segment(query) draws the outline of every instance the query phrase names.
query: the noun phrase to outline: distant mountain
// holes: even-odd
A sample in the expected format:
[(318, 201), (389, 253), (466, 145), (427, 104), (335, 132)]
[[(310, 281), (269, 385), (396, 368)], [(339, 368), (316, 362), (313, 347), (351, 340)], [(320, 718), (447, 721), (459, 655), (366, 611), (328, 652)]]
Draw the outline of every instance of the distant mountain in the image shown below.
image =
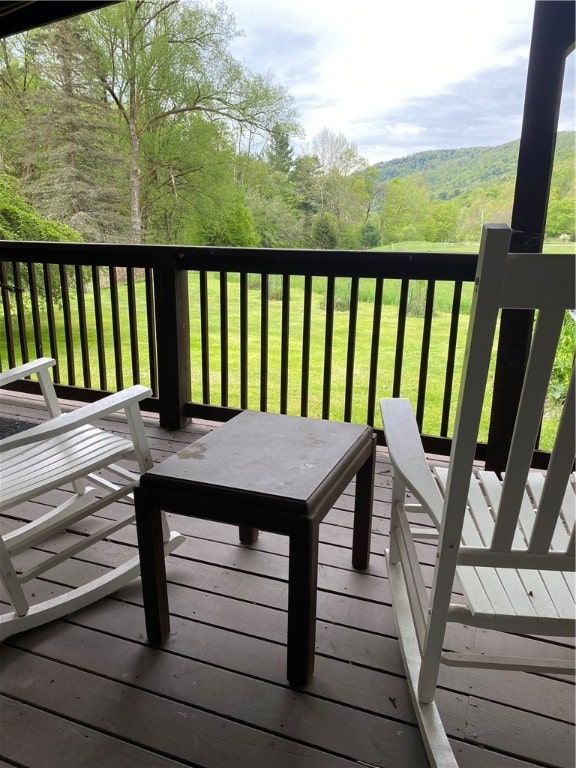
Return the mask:
[[(379, 163), (374, 166), (378, 171), (380, 181), (387, 181), (393, 178), (417, 175), (426, 178), (432, 197), (448, 200), (476, 189), (502, 182), (512, 182), (515, 178), (519, 148), (519, 139), (494, 147), (477, 147), (458, 149), (425, 151), (394, 160)], [(555, 166), (573, 169), (575, 165), (575, 132), (560, 132), (557, 137), (555, 161)], [(569, 194), (570, 190), (562, 189), (561, 194)], [(560, 173), (563, 180), (568, 174)]]

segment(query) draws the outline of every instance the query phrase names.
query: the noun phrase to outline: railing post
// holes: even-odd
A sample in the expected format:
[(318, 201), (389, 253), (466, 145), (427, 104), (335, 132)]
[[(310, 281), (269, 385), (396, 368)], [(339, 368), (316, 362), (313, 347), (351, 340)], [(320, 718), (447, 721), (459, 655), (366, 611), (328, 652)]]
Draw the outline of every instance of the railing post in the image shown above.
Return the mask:
[(184, 410), (185, 404), (191, 397), (190, 340), (188, 288), (188, 272), (180, 267), (181, 255), (162, 252), (156, 261), (154, 268), (155, 311), (157, 336), (158, 372), (160, 426), (167, 429), (178, 429), (185, 425), (186, 419)]
[[(543, 241), (561, 99), (566, 56), (574, 46), (574, 3), (560, 0), (537, 1), (535, 9), (527, 79), (526, 93), (511, 224), (513, 232), (510, 250), (514, 252), (542, 252)], [(533, 312), (522, 310), (505, 310), (502, 314), (497, 354), (493, 397), (486, 457), (486, 468), (502, 472), (506, 465), (532, 334)]]

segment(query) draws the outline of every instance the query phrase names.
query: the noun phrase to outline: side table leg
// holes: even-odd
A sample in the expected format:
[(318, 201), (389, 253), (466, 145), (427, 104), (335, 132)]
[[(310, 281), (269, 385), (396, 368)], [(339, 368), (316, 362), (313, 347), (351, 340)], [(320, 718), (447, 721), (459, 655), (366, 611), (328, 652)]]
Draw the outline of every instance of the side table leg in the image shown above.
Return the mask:
[(239, 539), (241, 543), (246, 544), (252, 544), (256, 542), (258, 538), (259, 534), (259, 529), (255, 528), (245, 525), (239, 525)]
[(370, 557), (371, 534), (372, 526), (373, 491), (376, 444), (376, 436), (372, 435), (372, 450), (370, 455), (357, 473), (356, 481), (352, 560), (353, 568), (361, 570), (368, 568)]
[(139, 553), (146, 628), (149, 641), (154, 644), (160, 644), (166, 639), (170, 631), (170, 623), (167, 592), (167, 586), (161, 510), (148, 505), (146, 499), (146, 491), (137, 486), (134, 490), (134, 501)]
[(288, 630), (287, 649), (287, 678), (292, 686), (303, 686), (308, 683), (314, 671), (316, 624), (319, 525), (304, 518), (290, 535), (289, 558)]

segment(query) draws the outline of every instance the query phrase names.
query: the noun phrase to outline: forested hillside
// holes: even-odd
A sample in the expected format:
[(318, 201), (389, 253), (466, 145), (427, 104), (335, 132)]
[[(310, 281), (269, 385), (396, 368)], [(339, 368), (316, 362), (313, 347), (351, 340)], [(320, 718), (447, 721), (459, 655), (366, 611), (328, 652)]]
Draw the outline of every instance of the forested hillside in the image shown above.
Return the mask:
[[(374, 165), (380, 182), (389, 193), (396, 186), (410, 186), (425, 190), (431, 204), (444, 202), (458, 215), (458, 230), (462, 239), (468, 239), (476, 234), (478, 221), (510, 221), (519, 149), (519, 139), (499, 146), (427, 151)], [(564, 235), (574, 239), (576, 189), (575, 184), (575, 132), (559, 132), (557, 139), (546, 234), (551, 238)]]
[[(370, 167), (351, 140), (326, 128), (310, 139), (306, 153), (297, 155), (291, 139), (302, 134), (292, 96), (271, 77), (252, 72), (230, 54), (231, 43), (240, 31), (223, 3), (214, 8), (200, 3), (147, 0), (137, 3), (123, 3), (0, 41), (0, 164), (5, 198), (10, 191), (10, 212), (4, 208), (3, 237), (23, 237), (16, 210), (21, 201), (23, 220), (34, 212), (40, 219), (63, 224), (86, 240), (100, 242), (169, 243), (243, 246), (332, 248), (355, 249), (409, 241), (446, 242), (477, 241), (483, 221), (510, 221), (518, 142), (492, 147), (426, 152)], [(574, 237), (574, 134), (560, 134), (547, 225), (548, 237)]]
[[(389, 161), (376, 164), (380, 182), (386, 182), (395, 177), (404, 177), (414, 175), (422, 176), (427, 182), (434, 196), (441, 199), (450, 199), (479, 187), (498, 181), (508, 182), (515, 179), (519, 148), (519, 139), (499, 146), (426, 151)], [(575, 132), (560, 132), (557, 137), (555, 164), (557, 186), (560, 182), (560, 191), (564, 196), (574, 190), (575, 136)]]

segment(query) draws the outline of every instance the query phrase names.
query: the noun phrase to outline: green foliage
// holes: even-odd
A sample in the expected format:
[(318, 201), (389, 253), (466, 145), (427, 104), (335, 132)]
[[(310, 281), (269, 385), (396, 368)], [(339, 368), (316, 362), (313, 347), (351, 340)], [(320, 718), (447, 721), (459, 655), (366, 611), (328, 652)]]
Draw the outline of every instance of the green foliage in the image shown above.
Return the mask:
[(281, 125), (277, 124), (271, 131), (270, 144), (266, 152), (266, 161), (272, 170), (288, 175), (292, 169), (294, 164), (293, 150), (288, 133)]
[(566, 198), (551, 199), (549, 204), (546, 225), (546, 232), (550, 237), (564, 236), (574, 242), (576, 231), (576, 215), (575, 200)]
[(249, 209), (241, 201), (235, 201), (228, 209), (223, 211), (221, 217), (213, 223), (211, 227), (205, 229), (205, 236), (209, 245), (245, 247), (254, 247), (259, 245), (259, 237), (255, 227), (253, 217)]
[(576, 319), (569, 313), (567, 313), (564, 320), (559, 344), (552, 372), (549, 394), (549, 399), (553, 405), (557, 406), (563, 404), (566, 396), (574, 360), (576, 344)]
[(82, 241), (81, 235), (66, 224), (46, 219), (37, 213), (22, 197), (19, 193), (17, 180), (5, 174), (0, 174), (0, 239), (11, 240), (56, 241), (78, 242)]
[[(422, 244), (461, 242), (477, 243), (482, 223), (492, 221), (510, 222), (519, 144), (424, 152), (370, 167), (347, 138), (324, 127), (311, 141), (309, 154), (295, 158), (290, 138), (299, 132), (291, 96), (267, 77), (252, 73), (231, 55), (231, 44), (238, 33), (234, 17), (223, 3), (206, 4), (200, 0), (150, 0), (113, 4), (97, 12), (0, 41), (0, 137), (2, 169), (21, 180), (20, 194), (44, 220), (41, 226), (18, 204), (14, 210), (4, 206), (0, 236), (70, 239), (71, 235), (58, 229), (60, 220), (89, 240), (279, 247), (364, 248), (417, 241)], [(575, 238), (574, 132), (558, 134), (547, 223), (547, 236), (559, 239)]]
[(328, 212), (321, 212), (313, 220), (310, 236), (310, 244), (312, 248), (329, 249), (335, 249), (338, 241), (338, 228), (337, 221), (334, 215)]
[(386, 184), (381, 213), (382, 218), (383, 242), (387, 243), (418, 239), (428, 239), (433, 223), (431, 208), (430, 197), (426, 182), (423, 177), (416, 176), (403, 178), (396, 177)]
[(519, 140), (495, 147), (476, 147), (460, 149), (436, 150), (421, 152), (400, 159), (376, 164), (381, 182), (388, 181), (394, 178), (419, 175), (426, 180), (435, 197), (447, 200), (451, 199), (474, 187), (514, 176), (517, 167)]
[(377, 222), (372, 219), (368, 219), (362, 228), (361, 237), (361, 245), (365, 248), (374, 248), (380, 245), (380, 228)]
[[(394, 225), (391, 232), (384, 231), (384, 242), (401, 242), (408, 239), (421, 239), (429, 242), (478, 241), (481, 225), (486, 222), (510, 222), (513, 203), (519, 144), (519, 140), (494, 147), (480, 147), (422, 152), (399, 159), (377, 164), (373, 168), (379, 173), (380, 187), (390, 191), (391, 181), (414, 182), (419, 179), (419, 185), (429, 189), (432, 219), (421, 221), (415, 228), (414, 222), (398, 227)], [(560, 132), (557, 137), (546, 236), (552, 238), (566, 233), (572, 238), (574, 231), (575, 178), (575, 132)], [(378, 201), (382, 204), (381, 192)]]

